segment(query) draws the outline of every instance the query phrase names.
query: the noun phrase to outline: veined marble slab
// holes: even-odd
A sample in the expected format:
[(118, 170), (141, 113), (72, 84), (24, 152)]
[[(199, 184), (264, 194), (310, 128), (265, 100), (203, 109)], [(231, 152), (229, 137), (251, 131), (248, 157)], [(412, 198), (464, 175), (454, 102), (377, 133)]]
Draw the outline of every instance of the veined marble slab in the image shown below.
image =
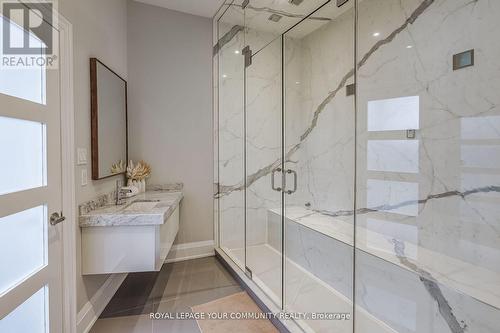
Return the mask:
[(183, 197), (183, 193), (161, 190), (159, 191), (149, 191), (127, 199), (125, 204), (119, 206), (112, 204), (103, 206), (80, 215), (79, 224), (81, 228), (90, 227), (130, 226), (162, 225), (171, 215), (179, 204)]
[[(500, 310), (500, 274), (496, 272), (471, 264), (425, 248), (409, 242), (395, 239), (391, 236), (375, 232), (359, 226), (356, 229), (356, 248), (378, 258), (382, 259), (414, 273), (428, 272), (437, 282)], [(354, 228), (352, 223), (346, 222), (349, 217), (332, 217), (300, 207), (286, 207), (286, 219), (300, 224), (310, 229), (342, 242), (350, 246), (354, 245)], [(281, 215), (280, 209), (269, 209), (273, 214)], [(414, 258), (409, 254), (418, 254)], [(403, 248), (404, 254), (399, 250)]]

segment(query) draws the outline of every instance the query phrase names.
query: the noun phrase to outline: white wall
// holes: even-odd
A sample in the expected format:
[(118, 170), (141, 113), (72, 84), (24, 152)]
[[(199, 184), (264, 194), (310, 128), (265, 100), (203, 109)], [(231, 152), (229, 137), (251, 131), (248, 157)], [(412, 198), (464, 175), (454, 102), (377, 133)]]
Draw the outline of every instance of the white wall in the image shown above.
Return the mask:
[[(102, 181), (89, 181), (87, 186), (82, 188), (80, 180), (81, 170), (86, 167), (90, 178), (90, 147), (91, 143), (90, 124), (90, 78), (89, 57), (97, 57), (123, 77), (127, 78), (127, 9), (126, 0), (87, 0), (83, 1), (75, 0), (60, 0), (59, 4), (61, 13), (73, 24), (74, 32), (74, 82), (75, 104), (75, 147), (87, 148), (88, 154), (87, 158), (89, 163), (85, 166), (76, 166), (76, 198), (78, 204), (110, 191), (114, 188), (116, 177)], [(78, 311), (89, 300), (102, 285), (108, 276), (82, 277), (80, 273), (81, 254), (80, 249), (80, 228), (76, 228), (77, 254), (77, 307)]]
[(195, 16), (135, 2), (129, 0), (128, 5), (129, 139), (129, 156), (134, 159), (143, 159), (152, 165), (152, 176), (149, 182), (157, 184), (173, 182), (183, 182), (185, 198), (182, 205), (180, 227), (177, 243), (186, 243), (213, 240), (213, 178), (212, 115), (212, 25), (211, 19)]

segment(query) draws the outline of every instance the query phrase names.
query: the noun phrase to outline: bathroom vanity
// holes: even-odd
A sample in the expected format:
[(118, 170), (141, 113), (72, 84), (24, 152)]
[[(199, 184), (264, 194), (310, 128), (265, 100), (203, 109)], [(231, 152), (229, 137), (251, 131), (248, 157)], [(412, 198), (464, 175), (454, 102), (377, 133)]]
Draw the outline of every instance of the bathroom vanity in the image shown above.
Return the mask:
[(82, 259), (82, 275), (137, 272), (154, 271), (160, 270), (171, 248), (179, 228), (179, 208), (183, 195), (180, 191), (151, 190), (126, 200), (123, 205), (114, 205), (113, 194), (99, 198), (80, 207), (80, 216)]

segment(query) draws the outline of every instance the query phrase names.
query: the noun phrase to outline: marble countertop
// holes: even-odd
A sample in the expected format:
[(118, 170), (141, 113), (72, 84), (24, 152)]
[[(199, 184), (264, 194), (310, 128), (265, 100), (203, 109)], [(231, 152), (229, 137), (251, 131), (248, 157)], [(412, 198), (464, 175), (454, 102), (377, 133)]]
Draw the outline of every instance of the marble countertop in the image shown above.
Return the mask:
[(81, 228), (90, 227), (128, 226), (149, 225), (161, 225), (169, 218), (179, 204), (183, 197), (183, 193), (179, 191), (157, 190), (151, 190), (127, 199), (124, 205), (120, 205), (108, 204), (90, 211), (86, 211), (80, 215), (79, 224)]

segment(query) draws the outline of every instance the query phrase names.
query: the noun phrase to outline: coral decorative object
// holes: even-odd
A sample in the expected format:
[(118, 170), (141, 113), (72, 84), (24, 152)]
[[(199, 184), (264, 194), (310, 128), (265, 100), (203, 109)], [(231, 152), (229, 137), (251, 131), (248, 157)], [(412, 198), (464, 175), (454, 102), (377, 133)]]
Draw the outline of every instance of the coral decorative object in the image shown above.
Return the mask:
[(150, 177), (151, 173), (151, 167), (145, 162), (141, 160), (136, 164), (130, 159), (127, 169), (128, 186), (136, 186), (139, 190), (139, 192), (145, 192), (146, 188), (146, 179)]

